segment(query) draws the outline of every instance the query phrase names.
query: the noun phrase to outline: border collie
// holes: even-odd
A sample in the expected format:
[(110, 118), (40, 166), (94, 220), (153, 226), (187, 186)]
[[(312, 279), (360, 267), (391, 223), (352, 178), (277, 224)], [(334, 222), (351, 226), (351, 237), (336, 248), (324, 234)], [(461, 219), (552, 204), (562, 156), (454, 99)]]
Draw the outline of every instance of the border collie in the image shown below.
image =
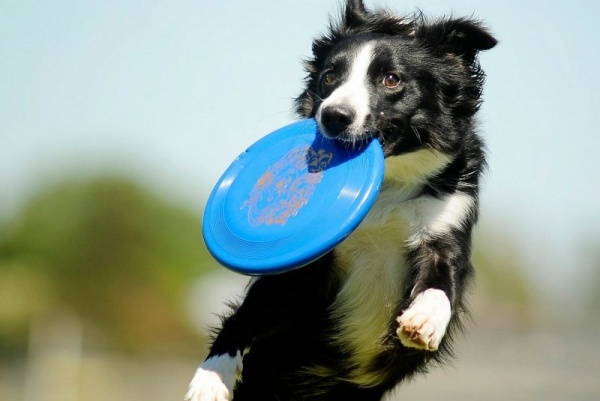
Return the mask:
[(465, 292), (474, 272), (470, 260), (472, 231), (478, 215), (478, 192), (480, 176), (485, 165), (483, 144), (476, 132), (475, 114), (480, 107), (484, 75), (477, 60), (477, 52), (493, 48), (497, 42), (478, 20), (447, 18), (432, 21), (418, 15), (406, 19), (384, 10), (367, 10), (361, 0), (348, 0), (339, 21), (331, 23), (328, 33), (313, 42), (313, 57), (306, 62), (307, 76), (305, 89), (296, 100), (296, 110), (301, 117), (315, 117), (322, 134), (354, 146), (373, 136), (381, 143), (386, 159), (384, 184), (373, 208), (358, 228), (330, 253), (303, 268), (276, 275), (253, 278), (241, 303), (233, 306), (215, 334), (207, 359), (198, 367), (185, 399), (191, 401), (310, 401), (376, 401), (400, 382), (427, 369), (428, 362), (442, 362), (451, 355), (451, 339), (467, 312)]

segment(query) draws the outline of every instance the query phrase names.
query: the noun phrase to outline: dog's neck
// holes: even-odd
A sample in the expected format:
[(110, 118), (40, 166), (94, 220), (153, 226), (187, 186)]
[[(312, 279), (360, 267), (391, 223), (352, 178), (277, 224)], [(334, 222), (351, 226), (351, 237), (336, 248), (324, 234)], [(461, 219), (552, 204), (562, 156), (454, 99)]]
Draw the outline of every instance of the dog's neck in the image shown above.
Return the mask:
[(436, 150), (430, 149), (421, 149), (408, 153), (394, 156), (390, 156), (385, 159), (385, 164), (384, 185), (389, 186), (394, 186), (399, 185), (408, 187), (419, 188), (426, 183), (428, 179), (441, 171), (452, 161), (452, 157)]

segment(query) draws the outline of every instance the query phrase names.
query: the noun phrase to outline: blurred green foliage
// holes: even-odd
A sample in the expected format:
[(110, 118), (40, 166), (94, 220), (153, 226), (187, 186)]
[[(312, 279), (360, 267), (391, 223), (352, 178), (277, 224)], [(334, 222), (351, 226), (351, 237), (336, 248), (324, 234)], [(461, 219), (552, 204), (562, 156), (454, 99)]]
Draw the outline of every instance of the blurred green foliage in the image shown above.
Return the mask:
[(100, 177), (91, 180), (64, 182), (50, 186), (33, 197), (13, 219), (0, 227), (0, 354), (19, 354), (25, 351), (29, 325), (34, 317), (62, 308), (74, 311), (92, 331), (100, 333), (104, 345), (129, 350), (162, 350), (166, 347), (188, 347), (203, 340), (190, 328), (183, 314), (182, 299), (185, 285), (212, 265), (201, 239), (199, 216), (152, 193), (126, 179), (117, 177)]
[(490, 230), (476, 237), (473, 256), (473, 261), (476, 271), (477, 279), (483, 287), (487, 301), (494, 303), (509, 303), (523, 307), (530, 306), (533, 301), (532, 286), (525, 274), (525, 267), (517, 245), (512, 243), (505, 230)]
[(584, 252), (587, 257), (589, 269), (590, 269), (588, 280), (589, 287), (587, 292), (588, 294), (587, 301), (585, 306), (589, 315), (595, 319), (600, 321), (600, 246), (598, 246), (600, 235), (594, 233), (587, 236), (585, 248)]
[[(0, 226), (0, 355), (22, 355), (26, 350), (30, 325), (38, 317), (66, 310), (78, 316), (84, 324), (86, 346), (135, 351), (187, 352), (191, 349), (201, 349), (205, 344), (184, 315), (184, 298), (187, 286), (197, 277), (215, 265), (203, 246), (200, 231), (200, 216), (153, 193), (123, 177), (105, 176), (86, 180), (62, 182), (50, 185), (31, 198), (14, 218)], [(486, 230), (482, 228), (475, 244), (474, 261), (477, 272), (477, 285), (486, 303), (501, 305), (518, 305), (517, 310), (525, 312), (532, 303), (531, 288), (527, 281), (517, 247), (502, 230)], [(526, 314), (517, 318), (527, 318)]]

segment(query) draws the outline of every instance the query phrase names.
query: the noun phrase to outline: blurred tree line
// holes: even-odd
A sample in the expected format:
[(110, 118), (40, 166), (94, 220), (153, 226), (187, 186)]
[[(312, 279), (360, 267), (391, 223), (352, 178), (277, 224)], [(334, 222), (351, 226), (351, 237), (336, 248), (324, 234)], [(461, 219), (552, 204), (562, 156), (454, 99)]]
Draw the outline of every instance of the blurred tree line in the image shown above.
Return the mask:
[[(78, 181), (68, 181), (48, 186), (30, 199), (16, 216), (0, 225), (0, 356), (21, 355), (26, 351), (29, 327), (35, 318), (59, 310), (70, 310), (83, 321), (87, 347), (92, 332), (100, 346), (131, 351), (150, 351), (184, 352), (203, 346), (205, 339), (192, 328), (184, 313), (183, 299), (187, 285), (215, 264), (205, 250), (200, 233), (200, 216), (155, 194), (125, 178), (110, 176)], [(482, 235), (475, 248), (474, 260), (485, 299), (491, 303), (510, 303), (525, 308), (531, 303), (529, 288), (516, 248), (504, 237)]]
[(99, 340), (106, 346), (135, 351), (162, 350), (190, 346), (203, 340), (194, 331), (183, 314), (182, 301), (185, 285), (212, 265), (200, 237), (200, 216), (157, 196), (125, 178), (102, 177), (84, 181), (70, 181), (53, 185), (41, 191), (30, 200), (14, 218), (0, 226), (0, 354), (20, 354), (26, 350), (29, 326), (33, 318), (62, 309), (72, 311), (82, 319), (86, 332), (100, 333)]

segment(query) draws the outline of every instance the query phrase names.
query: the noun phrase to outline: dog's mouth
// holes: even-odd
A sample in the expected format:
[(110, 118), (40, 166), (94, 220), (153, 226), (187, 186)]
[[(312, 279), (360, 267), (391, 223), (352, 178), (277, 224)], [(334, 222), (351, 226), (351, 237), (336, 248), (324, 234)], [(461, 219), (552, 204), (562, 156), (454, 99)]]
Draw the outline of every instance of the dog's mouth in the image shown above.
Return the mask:
[(386, 139), (386, 135), (382, 130), (375, 127), (373, 117), (369, 112), (359, 116), (352, 108), (343, 105), (327, 105), (329, 106), (319, 108), (315, 116), (320, 131), (322, 135), (339, 143), (343, 146), (354, 150), (363, 148), (369, 145), (373, 140), (377, 140), (382, 148), (385, 157), (389, 156), (392, 152), (391, 146)]
[(382, 140), (383, 136), (375, 130), (368, 129), (352, 121), (348, 122), (343, 122), (332, 120), (326, 115), (321, 115), (317, 114), (316, 119), (320, 131), (324, 136), (348, 147), (358, 148), (370, 143), (371, 140), (376, 139)]
[(364, 129), (357, 132), (355, 131), (347, 131), (337, 132), (333, 135), (329, 132), (323, 129), (319, 123), (319, 130), (323, 136), (335, 141), (343, 146), (343, 147), (354, 150), (359, 150), (368, 146), (373, 141), (377, 141), (382, 148), (382, 149), (386, 158), (389, 152), (386, 152), (386, 143), (384, 134), (381, 131), (372, 129)]
[(326, 137), (335, 141), (341, 144), (345, 147), (353, 149), (359, 149), (368, 145), (374, 140), (378, 140), (381, 146), (383, 147), (383, 135), (373, 130), (363, 130), (358, 132), (352, 131), (343, 131), (332, 135), (331, 133), (319, 127), (320, 132)]
[(345, 134), (343, 133), (334, 137), (325, 134), (325, 136), (336, 141), (346, 147), (353, 150), (361, 149), (369, 145), (373, 141), (377, 141), (381, 147), (385, 158), (402, 152), (406, 145), (400, 140), (394, 140), (385, 134), (383, 131), (374, 129), (366, 129), (358, 133)]

